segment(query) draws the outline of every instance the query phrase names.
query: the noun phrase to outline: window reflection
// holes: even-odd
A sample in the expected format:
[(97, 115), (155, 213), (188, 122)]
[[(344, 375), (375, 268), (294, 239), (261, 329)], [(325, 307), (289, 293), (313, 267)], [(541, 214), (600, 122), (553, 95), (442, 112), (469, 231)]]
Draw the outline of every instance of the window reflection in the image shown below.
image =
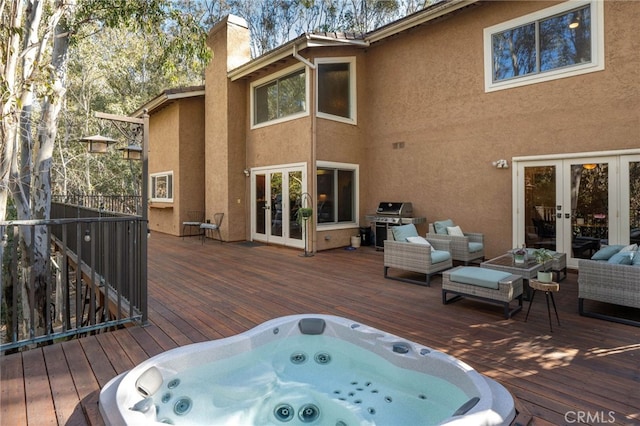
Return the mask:
[(492, 35), (493, 63), (493, 82), (550, 71), (569, 66), (591, 62), (591, 10), (589, 5), (562, 14), (503, 31)]

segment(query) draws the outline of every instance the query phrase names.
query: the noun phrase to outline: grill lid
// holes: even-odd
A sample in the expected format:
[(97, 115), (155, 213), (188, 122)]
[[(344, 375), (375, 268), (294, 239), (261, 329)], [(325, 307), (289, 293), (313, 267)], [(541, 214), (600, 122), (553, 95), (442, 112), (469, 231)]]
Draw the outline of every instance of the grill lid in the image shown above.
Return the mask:
[(380, 202), (375, 214), (389, 216), (407, 217), (411, 217), (413, 213), (412, 203), (398, 202)]

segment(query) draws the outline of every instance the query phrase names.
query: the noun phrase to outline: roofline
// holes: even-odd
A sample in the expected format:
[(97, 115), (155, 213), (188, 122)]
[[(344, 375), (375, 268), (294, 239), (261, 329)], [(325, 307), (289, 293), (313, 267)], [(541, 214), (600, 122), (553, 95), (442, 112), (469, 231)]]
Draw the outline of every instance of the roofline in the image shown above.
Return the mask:
[(130, 115), (132, 117), (141, 117), (146, 109), (148, 113), (149, 113), (160, 108), (169, 102), (180, 99), (203, 96), (205, 95), (205, 86), (193, 86), (193, 87), (170, 89), (164, 90), (161, 94), (147, 102)]
[(267, 66), (294, 55), (294, 52), (315, 47), (333, 47), (349, 45), (356, 47), (368, 47), (369, 45), (424, 23), (438, 18), (478, 2), (482, 0), (445, 0), (420, 11), (366, 34), (364, 39), (340, 39), (317, 34), (306, 33), (259, 57), (228, 72), (227, 76), (232, 82), (248, 76)]
[(479, 2), (481, 0), (444, 0), (420, 11), (368, 33), (365, 40), (371, 44), (409, 29), (451, 13), (463, 8)]
[(282, 45), (247, 63), (228, 72), (227, 76), (232, 82), (245, 77), (267, 66), (282, 60), (288, 57), (293, 57), (295, 51), (300, 51), (307, 48), (332, 46), (333, 47), (348, 45), (356, 47), (366, 47), (369, 45), (366, 41), (359, 39), (343, 39), (315, 34), (306, 33)]

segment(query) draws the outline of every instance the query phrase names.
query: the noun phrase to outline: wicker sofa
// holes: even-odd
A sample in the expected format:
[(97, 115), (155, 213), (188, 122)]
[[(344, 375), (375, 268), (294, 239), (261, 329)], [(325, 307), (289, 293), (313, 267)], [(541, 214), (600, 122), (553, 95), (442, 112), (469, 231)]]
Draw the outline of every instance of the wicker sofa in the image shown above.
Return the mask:
[[(579, 315), (598, 318), (630, 325), (640, 326), (640, 321), (633, 320), (589, 311), (585, 309), (585, 300), (591, 300), (640, 309), (640, 265), (633, 265), (613, 264), (605, 261), (580, 259), (578, 265), (579, 269), (578, 284)], [(640, 255), (639, 251), (636, 255)]]

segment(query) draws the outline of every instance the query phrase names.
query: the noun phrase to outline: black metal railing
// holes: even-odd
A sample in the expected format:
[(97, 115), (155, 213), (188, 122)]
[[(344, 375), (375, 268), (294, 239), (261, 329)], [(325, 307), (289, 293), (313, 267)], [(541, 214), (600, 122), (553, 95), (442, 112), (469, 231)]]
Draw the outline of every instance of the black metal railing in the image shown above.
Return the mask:
[(121, 195), (113, 195), (91, 194), (87, 195), (77, 194), (68, 194), (66, 195), (52, 195), (52, 202), (66, 204), (104, 211), (133, 215), (141, 215), (141, 196)]
[[(147, 322), (147, 273), (146, 269), (147, 225), (141, 216), (126, 216), (104, 211), (65, 204), (52, 203), (51, 220), (37, 220), (0, 222), (2, 273), (0, 277), (0, 308), (1, 332), (0, 352), (119, 326), (131, 322)], [(34, 257), (31, 249), (39, 239), (45, 241), (44, 255)], [(26, 238), (20, 243), (20, 235)]]

